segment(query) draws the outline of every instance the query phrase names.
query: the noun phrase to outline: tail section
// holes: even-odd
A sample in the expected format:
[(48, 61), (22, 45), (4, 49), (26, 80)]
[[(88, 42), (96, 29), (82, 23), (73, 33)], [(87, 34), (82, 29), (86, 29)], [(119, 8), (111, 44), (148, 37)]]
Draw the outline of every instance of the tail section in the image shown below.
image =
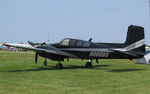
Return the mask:
[(145, 41), (144, 28), (139, 26), (131, 25), (128, 27), (127, 37), (126, 40), (124, 44), (126, 50), (130, 51), (134, 51), (138, 52), (145, 53)]

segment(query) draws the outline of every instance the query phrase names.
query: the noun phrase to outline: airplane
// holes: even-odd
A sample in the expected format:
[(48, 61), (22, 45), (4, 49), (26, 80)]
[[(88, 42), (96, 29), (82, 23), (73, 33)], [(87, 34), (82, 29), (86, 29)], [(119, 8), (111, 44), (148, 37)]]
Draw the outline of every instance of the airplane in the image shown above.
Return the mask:
[(26, 49), (35, 51), (35, 63), (37, 63), (38, 57), (39, 56), (46, 58), (45, 59), (43, 65), (47, 66), (47, 59), (50, 59), (54, 61), (58, 61), (58, 64), (56, 64), (56, 68), (58, 69), (62, 69), (63, 67), (61, 61), (64, 61), (65, 58), (68, 62), (69, 60), (69, 58), (82, 59), (87, 59), (88, 61), (85, 65), (85, 67), (90, 68), (92, 67), (92, 61), (95, 60), (98, 64), (98, 59), (128, 59), (132, 60), (133, 59), (137, 59), (143, 57), (145, 54), (145, 41), (144, 28), (140, 26), (132, 25), (131, 24), (128, 28), (128, 30), (126, 40), (124, 43), (104, 43), (92, 42), (92, 38), (91, 37), (88, 41), (84, 40), (68, 38), (63, 39), (61, 42), (47, 45), (42, 45), (35, 47), (26, 47), (17, 45), (13, 45), (5, 43), (4, 45), (14, 47)]

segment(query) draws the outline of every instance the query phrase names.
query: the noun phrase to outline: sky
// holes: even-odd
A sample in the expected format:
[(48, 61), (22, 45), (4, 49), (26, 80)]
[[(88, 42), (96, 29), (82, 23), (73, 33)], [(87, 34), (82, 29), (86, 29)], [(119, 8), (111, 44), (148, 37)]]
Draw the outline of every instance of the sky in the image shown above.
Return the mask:
[[(149, 0), (0, 0), (0, 42), (19, 43), (24, 42), (22, 43), (27, 43), (28, 40), (34, 42), (47, 42), (47, 40), (50, 40), (50, 43), (58, 42), (65, 38), (73, 38), (78, 39), (89, 40), (89, 38), (93, 38), (93, 42), (106, 42), (121, 43), (125, 42), (128, 26), (132, 24), (135, 25), (143, 26), (145, 29), (146, 44), (150, 44), (150, 27), (149, 4)], [(48, 37), (48, 33), (50, 34)]]

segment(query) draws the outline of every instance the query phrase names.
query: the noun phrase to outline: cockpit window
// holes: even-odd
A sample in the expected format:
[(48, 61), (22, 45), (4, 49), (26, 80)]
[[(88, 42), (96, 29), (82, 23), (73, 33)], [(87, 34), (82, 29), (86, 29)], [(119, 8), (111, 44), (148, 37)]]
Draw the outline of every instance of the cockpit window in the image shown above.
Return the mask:
[(69, 39), (66, 39), (62, 41), (60, 45), (68, 46), (69, 44)]

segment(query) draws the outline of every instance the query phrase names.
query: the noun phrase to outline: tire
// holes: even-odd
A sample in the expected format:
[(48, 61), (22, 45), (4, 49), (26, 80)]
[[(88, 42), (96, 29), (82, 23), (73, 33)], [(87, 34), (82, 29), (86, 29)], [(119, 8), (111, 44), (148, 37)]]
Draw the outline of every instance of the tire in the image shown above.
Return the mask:
[(60, 63), (58, 64), (56, 64), (56, 68), (59, 69), (63, 69), (63, 65)]
[(44, 61), (43, 66), (47, 66), (47, 62), (45, 62)]
[(92, 67), (92, 63), (91, 62), (87, 62), (85, 66), (87, 68), (91, 68)]

